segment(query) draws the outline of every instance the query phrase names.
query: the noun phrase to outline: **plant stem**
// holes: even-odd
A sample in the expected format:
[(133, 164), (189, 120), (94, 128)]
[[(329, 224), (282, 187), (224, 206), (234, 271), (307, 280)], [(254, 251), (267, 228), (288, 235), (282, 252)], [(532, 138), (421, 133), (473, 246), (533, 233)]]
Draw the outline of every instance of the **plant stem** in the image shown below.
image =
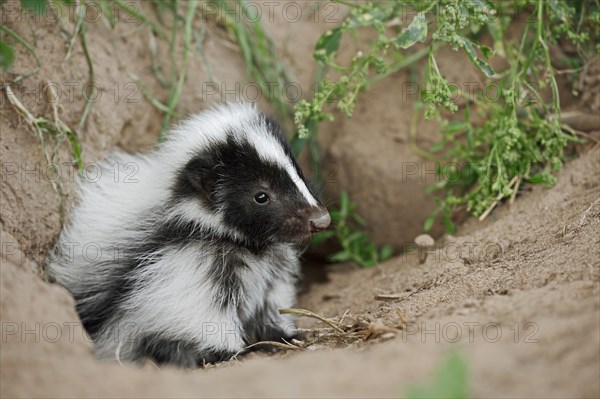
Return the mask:
[(196, 8), (198, 4), (198, 0), (190, 0), (187, 4), (187, 11), (184, 28), (184, 44), (183, 63), (175, 89), (169, 97), (167, 112), (163, 120), (161, 135), (159, 141), (164, 141), (166, 133), (169, 127), (172, 116), (180, 98), (183, 85), (184, 84), (189, 64), (193, 22)]
[(165, 31), (161, 26), (157, 24), (135, 9), (131, 7), (122, 0), (114, 0), (115, 4), (130, 15), (133, 16), (144, 23), (150, 26), (154, 32), (158, 34), (164, 41), (168, 40), (168, 36)]

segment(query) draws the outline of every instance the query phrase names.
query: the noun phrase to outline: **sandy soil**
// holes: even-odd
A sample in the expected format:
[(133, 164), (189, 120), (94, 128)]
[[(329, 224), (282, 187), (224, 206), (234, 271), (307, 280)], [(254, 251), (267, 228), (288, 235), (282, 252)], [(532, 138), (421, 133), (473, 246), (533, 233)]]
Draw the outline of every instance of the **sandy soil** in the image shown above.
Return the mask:
[[(522, 198), (512, 208), (502, 207), (486, 225), (473, 227), (471, 233), (460, 235), (430, 255), (422, 266), (414, 254), (392, 260), (375, 269), (331, 272), (331, 282), (313, 288), (301, 298), (300, 306), (329, 316), (340, 315), (347, 311), (391, 327), (401, 326), (386, 343), (380, 338), (343, 348), (314, 350), (270, 358), (257, 356), (210, 370), (186, 372), (166, 369), (158, 371), (147, 365), (145, 369), (96, 362), (81, 330), (67, 292), (42, 282), (16, 254), (2, 265), (2, 310), (3, 330), (1, 386), (3, 397), (195, 396), (308, 397), (312, 396), (361, 397), (400, 397), (403, 389), (416, 381), (427, 380), (449, 348), (458, 346), (469, 363), (470, 387), (473, 397), (598, 397), (600, 390), (598, 375), (600, 363), (600, 255), (600, 187), (597, 180), (600, 164), (600, 151), (596, 149), (567, 165), (553, 191), (538, 189)], [(402, 299), (386, 302), (374, 300), (375, 295), (407, 293)], [(2, 242), (11, 242), (7, 235)]]
[[(164, 368), (159, 370), (149, 363), (141, 367), (98, 362), (75, 313), (69, 293), (40, 279), (37, 267), (60, 230), (60, 199), (44, 174), (22, 173), (44, 163), (38, 140), (11, 108), (3, 91), (0, 103), (2, 178), (0, 194), (0, 315), (2, 330), (0, 357), (0, 397), (402, 397), (407, 386), (428, 380), (450, 349), (457, 349), (465, 357), (469, 370), (469, 389), (473, 397), (600, 397), (600, 162), (600, 147), (587, 147), (560, 172), (558, 184), (552, 189), (537, 187), (527, 191), (511, 206), (503, 204), (482, 223), (470, 219), (454, 237), (444, 237), (421, 265), (415, 252), (398, 257), (367, 271), (347, 266), (327, 267), (327, 282), (313, 283), (300, 298), (299, 307), (330, 317), (358, 320), (371, 327), (369, 339), (327, 340), (301, 351), (290, 351), (272, 356), (254, 354), (210, 369), (187, 371)], [(162, 118), (139, 92), (134, 95), (135, 103), (124, 101), (129, 92), (123, 92), (115, 99), (109, 88), (116, 83), (122, 88), (131, 81), (131, 71), (152, 85), (147, 31), (135, 26), (121, 26), (116, 40), (105, 25), (90, 25), (90, 51), (95, 61), (97, 80), (103, 84), (105, 96), (95, 104), (82, 141), (87, 162), (118, 146), (130, 150), (151, 149)], [(87, 68), (80, 46), (76, 46), (67, 68), (62, 63), (68, 47), (60, 36), (60, 25), (46, 19), (29, 26), (9, 19), (8, 26), (29, 38), (32, 31), (37, 37), (37, 48), (45, 63), (41, 72), (13, 90), (33, 114), (50, 116), (48, 104), (39, 94), (46, 81), (86, 82)], [(243, 80), (244, 65), (238, 51), (218, 31), (208, 32), (204, 44), (206, 58), (194, 57), (188, 82), (207, 82), (209, 72), (204, 61), (213, 62), (212, 74), (231, 85)], [(274, 21), (273, 36), (282, 43), (282, 55), (302, 83), (310, 81), (311, 72), (301, 60), (327, 25), (301, 24), (286, 28)], [(77, 125), (84, 103), (82, 93), (77, 90), (72, 98), (61, 100), (61, 116), (68, 125)], [(393, 114), (378, 121), (373, 110), (361, 109), (353, 120), (387, 136), (386, 127), (395, 123)], [(204, 104), (200, 92), (184, 91), (180, 113), (195, 111)], [(27, 54), (17, 47), (16, 72), (31, 70)], [(297, 46), (283, 39), (306, 30)], [(304, 328), (326, 328), (307, 318), (300, 321)], [(63, 182), (69, 192), (72, 181), (65, 171)], [(162, 96), (161, 87), (155, 83), (150, 89)], [(406, 123), (404, 113), (397, 115), (398, 123)], [(68, 160), (66, 146), (59, 159)], [(375, 299), (390, 294), (394, 299)]]

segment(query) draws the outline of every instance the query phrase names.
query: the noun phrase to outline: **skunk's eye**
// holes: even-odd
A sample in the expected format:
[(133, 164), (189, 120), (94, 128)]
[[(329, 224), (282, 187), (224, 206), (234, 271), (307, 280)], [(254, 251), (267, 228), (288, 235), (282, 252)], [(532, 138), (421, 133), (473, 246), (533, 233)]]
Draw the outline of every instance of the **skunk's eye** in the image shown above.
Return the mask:
[(270, 198), (267, 193), (261, 192), (257, 194), (254, 197), (255, 202), (262, 205), (267, 203), (270, 199)]

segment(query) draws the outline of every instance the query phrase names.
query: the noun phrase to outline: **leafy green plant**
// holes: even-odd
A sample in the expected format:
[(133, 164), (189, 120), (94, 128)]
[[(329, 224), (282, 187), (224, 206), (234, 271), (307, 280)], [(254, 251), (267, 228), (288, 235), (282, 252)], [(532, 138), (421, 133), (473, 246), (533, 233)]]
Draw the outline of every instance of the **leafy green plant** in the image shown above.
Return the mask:
[[(424, 224), (424, 230), (429, 230), (439, 215), (449, 231), (456, 229), (451, 217), (457, 209), (465, 208), (474, 215), (484, 219), (499, 201), (506, 198), (514, 199), (520, 185), (524, 183), (552, 185), (556, 179), (553, 175), (562, 165), (564, 148), (570, 140), (577, 140), (571, 129), (560, 122), (560, 98), (549, 46), (561, 39), (567, 39), (577, 47), (582, 63), (586, 61), (584, 46), (591, 47), (597, 54), (600, 28), (598, 1), (536, 0), (517, 0), (501, 2), (482, 0), (429, 0), (418, 2), (407, 0), (355, 3), (339, 1), (352, 10), (340, 26), (325, 33), (315, 45), (314, 61), (336, 72), (320, 82), (318, 91), (310, 101), (301, 101), (295, 108), (295, 121), (298, 127), (297, 140), (311, 141), (316, 136), (318, 123), (335, 118), (330, 110), (334, 106), (348, 117), (352, 115), (359, 94), (387, 76), (426, 57), (427, 62), (422, 82), (422, 103), (415, 109), (440, 122), (442, 139), (430, 150), (442, 166), (438, 167), (439, 182), (430, 188), (431, 192), (441, 190), (437, 208)], [(444, 45), (461, 52), (480, 70), (484, 79), (499, 91), (499, 98), (491, 99), (479, 94), (472, 98), (455, 85), (449, 83), (438, 67), (436, 54)], [(337, 54), (344, 35), (358, 36), (366, 30), (376, 33), (376, 39), (369, 41), (345, 65), (338, 61)], [(508, 40), (505, 35), (519, 15), (526, 15), (525, 29), (518, 40)], [(449, 121), (448, 112), (457, 112), (457, 97), (465, 99), (464, 119)], [(488, 60), (494, 55), (507, 61), (510, 67), (496, 72)], [(482, 35), (488, 35), (495, 41), (492, 48), (480, 43)], [(410, 10), (411, 21), (402, 28), (398, 20)], [(477, 123), (472, 120), (472, 113), (485, 122)]]
[(338, 209), (331, 210), (330, 214), (332, 219), (333, 229), (322, 232), (315, 236), (312, 241), (312, 245), (318, 245), (331, 238), (335, 237), (341, 247), (340, 251), (330, 256), (329, 260), (333, 262), (338, 262), (351, 261), (361, 267), (371, 267), (390, 258), (394, 252), (390, 245), (385, 245), (378, 249), (376, 245), (370, 241), (367, 233), (356, 229), (356, 226), (364, 226), (366, 221), (356, 213), (356, 204), (351, 203), (346, 192), (342, 192), (340, 196), (340, 203)]
[(437, 370), (430, 383), (411, 387), (406, 390), (406, 397), (409, 399), (432, 399), (436, 398), (445, 399), (465, 399), (469, 397), (468, 392), (468, 368), (465, 360), (457, 351), (452, 351), (446, 358)]
[[(340, 26), (323, 34), (315, 45), (314, 59), (319, 63), (335, 71), (340, 76), (335, 80), (326, 77), (320, 81), (312, 101), (300, 101), (295, 108), (295, 121), (298, 127), (297, 137), (301, 140), (308, 140), (317, 133), (314, 123), (333, 119), (333, 113), (326, 111), (327, 107), (333, 104), (348, 117), (352, 115), (358, 95), (363, 90), (367, 89), (376, 81), (413, 63), (427, 55), (427, 50), (407, 56), (396, 50), (408, 48), (426, 39), (428, 27), (424, 12), (416, 14), (409, 26), (392, 38), (387, 35), (387, 25), (404, 10), (402, 0), (372, 3), (343, 3), (352, 9), (349, 15)], [(348, 65), (340, 65), (336, 59), (342, 37), (346, 33), (359, 31), (366, 28), (375, 30), (377, 37), (366, 49), (357, 52)]]
[[(424, 226), (426, 231), (431, 225), (433, 217), (440, 213), (446, 218), (459, 208), (464, 207), (474, 215), (484, 219), (502, 199), (509, 198), (512, 202), (522, 183), (553, 185), (556, 180), (553, 174), (563, 166), (563, 150), (569, 141), (578, 140), (569, 127), (560, 122), (560, 99), (555, 69), (550, 56), (549, 45), (564, 37), (579, 47), (588, 42), (591, 34), (597, 38), (600, 27), (598, 20), (583, 15), (586, 4), (597, 12), (598, 2), (535, 1), (513, 2), (529, 15), (520, 42), (505, 41), (499, 34), (508, 30), (511, 20), (507, 18), (494, 21), (495, 26), (489, 31), (497, 38), (494, 52), (502, 52), (509, 63), (508, 68), (494, 76), (494, 84), (498, 87), (499, 97), (493, 102), (481, 95), (467, 101), (463, 121), (447, 122), (436, 109), (430, 109), (430, 114), (438, 118), (442, 127), (442, 140), (436, 145), (437, 149), (446, 148), (446, 154), (440, 158), (454, 166), (442, 168), (437, 173), (444, 178), (431, 187), (430, 191), (443, 190), (443, 195), (438, 201), (438, 208)], [(479, 119), (486, 121), (481, 124), (472, 123), (471, 110), (477, 112)], [(449, 222), (447, 226), (451, 232), (454, 226)], [(543, 96), (543, 90), (550, 91), (549, 95)], [(433, 70), (432, 75), (440, 76), (438, 71)], [(448, 90), (442, 82), (440, 90)]]

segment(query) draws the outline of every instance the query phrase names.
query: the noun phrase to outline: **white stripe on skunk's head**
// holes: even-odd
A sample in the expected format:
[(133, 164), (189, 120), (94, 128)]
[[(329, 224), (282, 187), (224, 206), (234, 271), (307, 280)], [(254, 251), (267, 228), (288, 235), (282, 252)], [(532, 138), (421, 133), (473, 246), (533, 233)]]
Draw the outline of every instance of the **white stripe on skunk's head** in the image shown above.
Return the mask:
[[(176, 178), (172, 190), (175, 203), (196, 203), (198, 207), (197, 222), (214, 228), (216, 219), (223, 225), (218, 230), (243, 239), (260, 247), (266, 243), (279, 242), (304, 242), (311, 234), (326, 229), (330, 222), (330, 216), (306, 182), (292, 154), (291, 149), (279, 125), (258, 111), (254, 106), (243, 104), (231, 104), (210, 110), (187, 121), (175, 131), (165, 146), (172, 160), (178, 154)], [(188, 210), (186, 220), (193, 216)]]

